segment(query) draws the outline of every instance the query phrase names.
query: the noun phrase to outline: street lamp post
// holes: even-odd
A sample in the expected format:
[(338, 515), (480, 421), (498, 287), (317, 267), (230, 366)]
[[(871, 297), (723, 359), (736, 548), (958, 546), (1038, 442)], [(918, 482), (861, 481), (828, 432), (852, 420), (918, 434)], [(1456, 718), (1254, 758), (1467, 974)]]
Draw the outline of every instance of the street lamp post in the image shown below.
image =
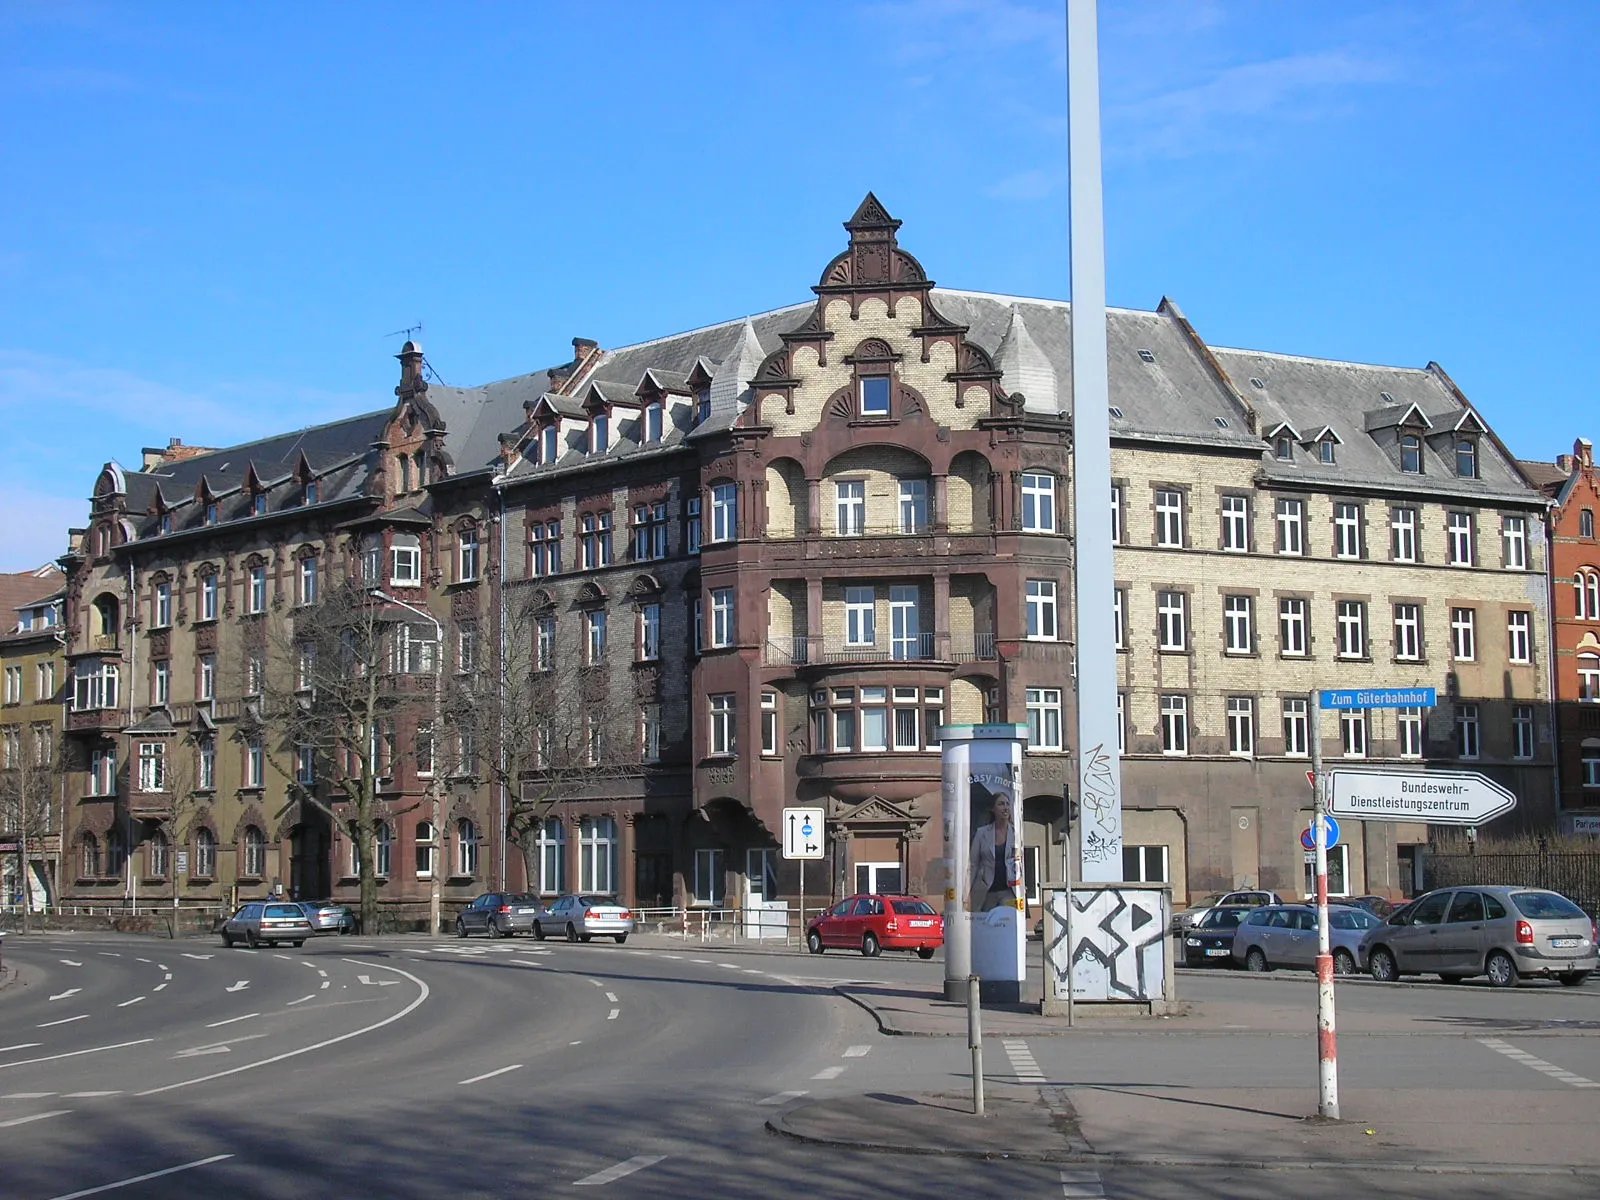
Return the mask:
[(432, 613), (375, 588), (369, 592), (374, 598), (401, 608), (421, 617), (433, 625), (436, 633), (433, 669), (433, 709), (432, 736), (434, 741), (433, 768), (429, 779), (430, 817), (433, 833), (433, 859), (430, 872), (429, 921), (430, 935), (440, 933), (442, 900), (441, 875), (444, 864), (444, 838), (442, 824), (442, 800), (439, 789), (438, 746), (442, 723), (444, 641), (442, 625)]

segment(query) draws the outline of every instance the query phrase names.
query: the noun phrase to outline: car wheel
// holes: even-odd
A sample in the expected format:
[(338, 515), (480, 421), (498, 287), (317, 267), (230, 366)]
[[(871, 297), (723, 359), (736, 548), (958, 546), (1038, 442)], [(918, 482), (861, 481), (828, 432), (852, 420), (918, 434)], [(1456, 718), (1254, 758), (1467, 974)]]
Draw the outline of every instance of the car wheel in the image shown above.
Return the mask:
[(458, 938), (466, 938), (468, 935), (466, 928), (461, 918), (458, 917), (455, 923), (455, 933)]
[(1565, 986), (1578, 986), (1585, 982), (1591, 973), (1585, 970), (1559, 973), (1558, 978), (1560, 983)]
[(576, 928), (574, 924), (568, 923), (566, 930), (566, 940), (570, 943), (575, 943), (579, 941), (579, 936)]
[(491, 940), (504, 938), (507, 934), (500, 926), (497, 918), (491, 918), (487, 924), (487, 935)]
[(1336, 975), (1352, 975), (1356, 973), (1356, 962), (1352, 952), (1341, 949), (1335, 951), (1333, 955), (1333, 967)]
[(881, 952), (881, 946), (876, 936), (869, 931), (863, 936), (862, 953), (864, 957), (877, 957)]
[(536, 921), (532, 925), (532, 930), (535, 940), (541, 942), (545, 940), (545, 933), (541, 924)]
[(1391, 950), (1380, 946), (1369, 955), (1369, 973), (1374, 980), (1382, 982), (1396, 982), (1399, 978), (1398, 964)]
[(295, 948), (301, 948), (304, 944), (304, 939), (297, 939), (290, 942), (291, 946)]
[(819, 932), (814, 929), (808, 932), (807, 939), (807, 946), (810, 953), (814, 955), (820, 955), (824, 953), (825, 947)]
[(935, 950), (931, 947), (922, 947), (917, 950), (918, 957), (924, 960), (931, 960), (934, 956)]
[(259, 947), (259, 940), (256, 934), (253, 930), (247, 930), (245, 937), (246, 945), (253, 950)]
[(226, 948), (232, 948), (235, 944), (233, 936), (226, 932), (221, 934), (223, 943)]
[(620, 934), (614, 935), (615, 942), (620, 945), (626, 943), (628, 935), (624, 933), (625, 934)]
[(1253, 947), (1248, 950), (1245, 961), (1247, 970), (1257, 973), (1267, 972), (1270, 968), (1268, 961), (1263, 951), (1258, 947)]
[(1453, 985), (1461, 983), (1466, 976), (1458, 974), (1449, 974), (1441, 973), (1439, 977), (1442, 983)]
[(1497, 951), (1490, 955), (1486, 962), (1486, 972), (1491, 986), (1499, 988), (1514, 986), (1518, 980), (1517, 968), (1511, 958), (1503, 952)]

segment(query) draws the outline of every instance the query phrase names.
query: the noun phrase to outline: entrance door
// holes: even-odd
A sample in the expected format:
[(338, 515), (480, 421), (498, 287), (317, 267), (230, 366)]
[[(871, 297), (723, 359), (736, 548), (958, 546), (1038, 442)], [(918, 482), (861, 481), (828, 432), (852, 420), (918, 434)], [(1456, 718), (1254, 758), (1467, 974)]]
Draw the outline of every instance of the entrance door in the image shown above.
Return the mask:
[(782, 938), (787, 936), (787, 903), (777, 899), (777, 850), (762, 848), (746, 850), (746, 885), (745, 916), (746, 936), (757, 938)]
[(903, 892), (903, 871), (900, 863), (869, 862), (855, 864), (856, 876), (855, 892), (877, 894), (899, 894)]

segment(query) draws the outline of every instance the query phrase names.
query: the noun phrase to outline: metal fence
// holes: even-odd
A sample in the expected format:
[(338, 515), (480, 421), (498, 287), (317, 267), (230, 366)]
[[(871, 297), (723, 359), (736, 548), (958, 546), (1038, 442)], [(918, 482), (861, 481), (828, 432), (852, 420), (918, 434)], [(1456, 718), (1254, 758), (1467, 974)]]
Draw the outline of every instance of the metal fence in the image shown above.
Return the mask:
[(1429, 853), (1425, 859), (1424, 880), (1428, 889), (1451, 886), (1496, 884), (1545, 888), (1562, 893), (1593, 915), (1600, 911), (1600, 852), (1575, 852), (1539, 850), (1524, 852), (1448, 853)]

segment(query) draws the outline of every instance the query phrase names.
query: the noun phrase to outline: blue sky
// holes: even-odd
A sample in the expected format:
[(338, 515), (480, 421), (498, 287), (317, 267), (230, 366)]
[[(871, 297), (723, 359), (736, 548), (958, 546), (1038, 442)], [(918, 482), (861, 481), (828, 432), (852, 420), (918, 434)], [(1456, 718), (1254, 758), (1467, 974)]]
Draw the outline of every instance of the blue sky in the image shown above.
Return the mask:
[[(843, 244), (842, 222), (869, 188), (903, 221), (902, 240), (941, 285), (1022, 295), (1068, 296), (1063, 15), (1060, 0), (569, 3), (110, 4), (8, 0), (0, 11), (0, 395), (12, 447), (0, 485), (0, 570), (21, 570), (60, 553), (101, 463), (171, 438), (216, 446), (391, 403), (400, 328), (422, 320), (429, 359), (447, 383), (481, 383), (565, 360), (574, 335), (617, 346), (808, 298), (820, 268)], [(1600, 430), (1590, 367), (1600, 185), (1600, 5), (1589, 3), (1101, 1), (1109, 300), (1146, 309), (1171, 295), (1213, 344), (1416, 366), (1440, 361), (1519, 456), (1549, 458)]]

